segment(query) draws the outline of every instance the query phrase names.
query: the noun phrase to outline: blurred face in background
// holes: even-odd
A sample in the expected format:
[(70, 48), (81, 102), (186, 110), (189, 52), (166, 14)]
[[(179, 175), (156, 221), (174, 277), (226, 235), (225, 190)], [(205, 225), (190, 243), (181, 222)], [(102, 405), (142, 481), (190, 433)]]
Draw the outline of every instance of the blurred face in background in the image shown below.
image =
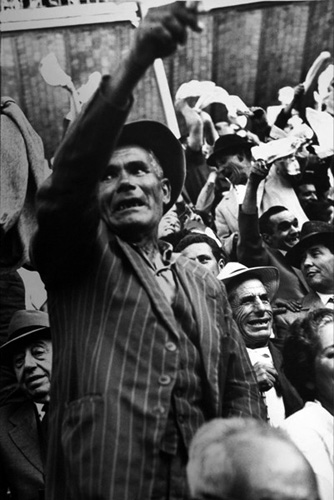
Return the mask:
[(316, 397), (327, 410), (334, 416), (334, 324), (332, 320), (320, 327), (318, 332), (320, 343), (320, 349), (315, 361), (315, 375)]
[(249, 172), (251, 165), (251, 161), (243, 151), (226, 154), (221, 154), (217, 159), (216, 164), (218, 172), (218, 175), (223, 176), (229, 180), (233, 185), (246, 184), (249, 176)]
[(216, 277), (219, 273), (219, 272), (223, 265), (223, 261), (221, 259), (221, 263), (218, 263), (209, 244), (202, 242), (200, 243), (194, 243), (188, 246), (181, 251), (182, 255), (190, 259), (199, 263), (205, 267)]

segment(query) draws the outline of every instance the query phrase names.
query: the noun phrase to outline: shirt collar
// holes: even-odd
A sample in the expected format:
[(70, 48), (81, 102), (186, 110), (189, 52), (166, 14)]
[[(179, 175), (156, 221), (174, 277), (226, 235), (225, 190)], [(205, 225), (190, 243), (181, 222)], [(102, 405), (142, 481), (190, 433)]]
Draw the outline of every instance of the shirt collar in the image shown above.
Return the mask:
[(326, 305), (327, 305), (329, 299), (333, 297), (334, 294), (324, 294), (316, 291), (316, 293), (319, 297), (325, 306)]

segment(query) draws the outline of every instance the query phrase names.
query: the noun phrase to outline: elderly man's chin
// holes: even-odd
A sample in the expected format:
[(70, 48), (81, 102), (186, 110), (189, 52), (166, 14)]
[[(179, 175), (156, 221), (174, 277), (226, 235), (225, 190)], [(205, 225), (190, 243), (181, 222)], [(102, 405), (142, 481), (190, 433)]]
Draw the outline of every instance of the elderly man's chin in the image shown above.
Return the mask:
[(44, 384), (37, 387), (32, 388), (26, 387), (26, 391), (32, 400), (37, 403), (44, 403), (48, 401), (49, 399), (50, 385), (48, 384)]
[(108, 226), (112, 231), (114, 233), (123, 238), (127, 241), (136, 241), (138, 237), (141, 233), (145, 233), (145, 234), (157, 231), (159, 218), (158, 214), (138, 213), (127, 214), (127, 215), (123, 217), (110, 217), (106, 222)]
[(248, 325), (247, 324), (246, 330), (247, 334), (255, 340), (258, 340), (259, 342), (268, 340), (272, 332), (272, 325), (270, 321), (267, 325), (256, 324)]

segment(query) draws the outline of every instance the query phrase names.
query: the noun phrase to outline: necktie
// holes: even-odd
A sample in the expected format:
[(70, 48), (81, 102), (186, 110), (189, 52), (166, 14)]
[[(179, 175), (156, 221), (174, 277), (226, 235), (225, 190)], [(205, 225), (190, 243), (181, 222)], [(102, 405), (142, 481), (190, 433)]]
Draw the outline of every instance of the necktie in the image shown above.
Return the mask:
[(42, 407), (42, 411), (44, 412), (44, 415), (41, 420), (41, 428), (43, 441), (46, 443), (47, 442), (48, 426), (48, 416), (49, 404), (47, 403)]

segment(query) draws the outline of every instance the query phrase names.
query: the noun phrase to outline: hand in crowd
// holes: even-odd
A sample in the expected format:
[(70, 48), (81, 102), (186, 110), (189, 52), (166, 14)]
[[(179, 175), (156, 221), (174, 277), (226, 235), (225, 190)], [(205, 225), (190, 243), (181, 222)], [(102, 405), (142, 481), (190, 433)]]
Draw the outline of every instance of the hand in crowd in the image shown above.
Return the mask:
[(274, 315), (276, 315), (283, 314), (287, 312), (287, 310), (294, 312), (299, 312), (302, 306), (300, 301), (294, 300), (288, 300), (280, 298), (275, 300), (275, 302), (272, 306), (273, 311)]
[(164, 58), (172, 54), (176, 49), (179, 44), (184, 45), (187, 40), (187, 27), (196, 32), (202, 32), (202, 27), (198, 20), (198, 9), (195, 3), (188, 7), (185, 1), (174, 2), (172, 6), (168, 5), (164, 7), (153, 8), (149, 9), (148, 13), (136, 31), (134, 43), (132, 48), (135, 64), (145, 68), (151, 65), (156, 58)]
[(261, 392), (265, 392), (269, 390), (274, 386), (278, 376), (276, 369), (271, 365), (258, 361), (253, 366), (258, 384), (259, 388)]
[(253, 161), (250, 170), (250, 177), (251, 177), (263, 180), (265, 178), (266, 178), (269, 173), (270, 168), (271, 164), (263, 160), (258, 160), (254, 162)]

